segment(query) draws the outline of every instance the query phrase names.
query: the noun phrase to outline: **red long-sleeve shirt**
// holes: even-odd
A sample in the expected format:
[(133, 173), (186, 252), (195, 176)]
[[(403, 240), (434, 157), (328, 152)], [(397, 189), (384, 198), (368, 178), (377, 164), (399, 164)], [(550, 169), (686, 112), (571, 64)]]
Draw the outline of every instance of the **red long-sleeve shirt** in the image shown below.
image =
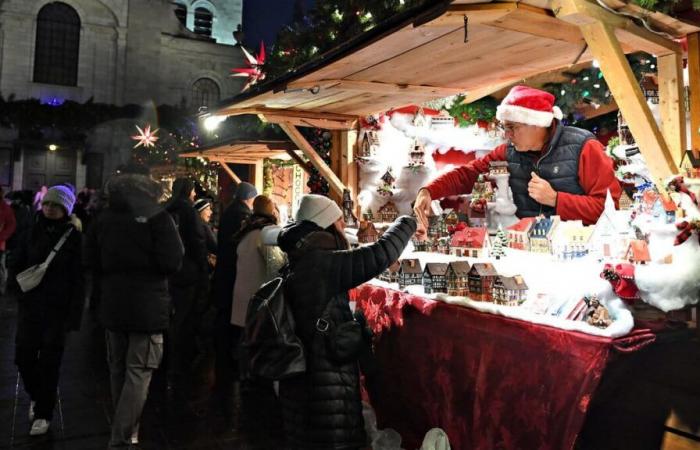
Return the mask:
[[(609, 189), (616, 205), (621, 194), (621, 187), (614, 174), (612, 160), (605, 154), (603, 145), (598, 140), (588, 140), (583, 146), (579, 157), (578, 180), (585, 193), (583, 196), (564, 192), (557, 192), (556, 213), (564, 220), (581, 220), (587, 225), (596, 223), (603, 210), (607, 192)], [(485, 156), (444, 174), (435, 179), (425, 187), (430, 193), (433, 200), (448, 196), (470, 193), (479, 174), (488, 173), (490, 161), (505, 161), (507, 144), (502, 144)]]

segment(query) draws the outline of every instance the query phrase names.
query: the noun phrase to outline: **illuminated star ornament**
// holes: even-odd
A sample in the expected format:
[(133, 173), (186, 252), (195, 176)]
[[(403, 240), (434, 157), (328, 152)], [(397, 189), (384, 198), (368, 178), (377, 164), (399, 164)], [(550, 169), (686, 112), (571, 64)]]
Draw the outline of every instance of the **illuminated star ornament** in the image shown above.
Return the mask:
[(257, 57), (252, 56), (242, 45), (241, 48), (246, 58), (246, 64), (250, 67), (244, 68), (237, 68), (231, 69), (232, 77), (247, 77), (247, 82), (241, 91), (245, 91), (258, 82), (265, 79), (265, 75), (262, 70), (265, 60), (265, 50), (264, 43), (261, 41), (260, 50)]
[(143, 130), (136, 124), (136, 128), (139, 134), (131, 136), (131, 139), (138, 141), (134, 148), (139, 148), (137, 147), (142, 146), (146, 148), (151, 147), (155, 147), (155, 142), (160, 138), (155, 134), (158, 132), (158, 128), (152, 131), (151, 130), (150, 124), (147, 124)]

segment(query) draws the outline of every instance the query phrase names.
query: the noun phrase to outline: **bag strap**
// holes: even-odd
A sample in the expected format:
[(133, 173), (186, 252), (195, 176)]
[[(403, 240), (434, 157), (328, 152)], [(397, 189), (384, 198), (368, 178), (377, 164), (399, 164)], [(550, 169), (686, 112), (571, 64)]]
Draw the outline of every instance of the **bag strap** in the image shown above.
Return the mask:
[(50, 253), (44, 263), (47, 267), (49, 265), (57, 253), (66, 241), (73, 230), (73, 228), (71, 225), (69, 228), (62, 236)]

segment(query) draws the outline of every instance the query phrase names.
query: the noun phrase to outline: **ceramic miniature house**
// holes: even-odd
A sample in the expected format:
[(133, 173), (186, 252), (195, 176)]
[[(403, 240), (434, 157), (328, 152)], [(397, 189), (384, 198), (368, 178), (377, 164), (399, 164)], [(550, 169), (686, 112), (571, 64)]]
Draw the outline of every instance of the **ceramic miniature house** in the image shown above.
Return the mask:
[(374, 224), (370, 221), (360, 221), (357, 237), (359, 243), (372, 243), (377, 241), (379, 234)]
[(489, 176), (501, 174), (509, 174), (508, 165), (508, 161), (489, 161)]
[(405, 259), (401, 261), (401, 265), (399, 271), (399, 287), (402, 288), (409, 285), (421, 285), (422, 283), (423, 271), (419, 259)]
[(415, 140), (411, 149), (409, 153), (409, 161), (408, 166), (411, 167), (422, 166), (425, 164), (424, 157), (425, 153), (425, 149), (423, 144), (420, 140)]
[(388, 267), (385, 271), (380, 274), (379, 279), (390, 283), (398, 283), (399, 279), (400, 262), (396, 261)]
[(632, 197), (628, 194), (626, 190), (623, 189), (621, 196), (619, 199), (618, 203), (620, 211), (621, 210), (627, 210), (631, 209), (633, 205), (633, 201)]
[(467, 296), (469, 291), (468, 286), (468, 281), (470, 266), (468, 262), (464, 261), (453, 261), (448, 264), (447, 275), (447, 294), (453, 296)]
[(558, 260), (569, 260), (583, 257), (589, 253), (589, 242), (594, 230), (593, 226), (584, 226), (581, 220), (569, 221), (560, 222), (554, 231), (551, 240), (551, 252)]
[(497, 276), (493, 285), (493, 303), (510, 306), (517, 306), (526, 300), (527, 296), (528, 287), (522, 276), (517, 275), (513, 277)]
[(632, 240), (629, 242), (629, 246), (624, 258), (631, 263), (636, 264), (645, 264), (651, 261), (648, 245), (645, 240)]
[(383, 206), (378, 210), (377, 215), (380, 222), (391, 222), (395, 221), (398, 216), (398, 210), (393, 202), (389, 201)]
[(440, 237), (442, 238), (438, 238), (435, 242), (435, 251), (438, 253), (445, 254), (449, 254), (450, 252), (450, 248), (449, 244), (450, 242), (450, 238), (448, 237)]
[(521, 219), (515, 224), (507, 228), (509, 247), (515, 249), (529, 251), (529, 232), (532, 225), (535, 221), (535, 218), (531, 217), (527, 217)]
[(676, 215), (678, 208), (675, 202), (668, 196), (662, 196), (661, 201), (664, 211), (665, 223), (675, 223), (676, 219)]
[(410, 240), (413, 244), (414, 250), (416, 252), (428, 252), (432, 251), (434, 243), (432, 239), (426, 239), (420, 240), (415, 237)]
[(598, 258), (619, 258), (623, 256), (627, 250), (629, 241), (629, 211), (617, 211), (612, 197), (608, 191), (604, 209), (595, 226), (589, 243), (590, 251), (595, 254)]
[(491, 263), (475, 263), (471, 268), (468, 275), (469, 295), (473, 300), (484, 301), (492, 301), (493, 289), (493, 285), (498, 274)]
[(447, 279), (448, 263), (427, 263), (423, 272), (423, 282), (424, 292), (427, 294), (440, 292), (445, 294), (447, 291)]
[(489, 238), (486, 228), (466, 228), (454, 233), (450, 241), (450, 253), (458, 257), (471, 257), (478, 258), (483, 256), (489, 245)]
[(377, 131), (373, 130), (367, 130), (364, 134), (361, 147), (360, 145), (360, 154), (357, 156), (360, 158), (369, 158), (375, 155), (379, 146), (379, 140), (378, 136)]
[(428, 217), (428, 228), (427, 233), (429, 238), (438, 238), (443, 237), (448, 235), (447, 226), (445, 218), (441, 213), (437, 215), (433, 215)]
[(544, 217), (538, 217), (531, 227), (528, 235), (530, 246), (530, 251), (537, 253), (551, 253), (551, 237), (555, 229), (559, 222), (559, 216), (552, 216), (548, 218)]

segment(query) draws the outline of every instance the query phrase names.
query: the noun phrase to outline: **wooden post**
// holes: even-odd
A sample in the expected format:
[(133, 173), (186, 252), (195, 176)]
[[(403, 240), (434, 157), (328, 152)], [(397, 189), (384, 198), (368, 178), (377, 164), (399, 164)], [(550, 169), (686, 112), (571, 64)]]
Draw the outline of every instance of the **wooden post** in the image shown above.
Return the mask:
[[(331, 134), (330, 163), (330, 167), (334, 174), (338, 176), (341, 182), (347, 186), (346, 181), (343, 177), (343, 165), (341, 151), (341, 131), (337, 130), (333, 130)], [(339, 204), (342, 204), (343, 197), (342, 196), (342, 192), (337, 194), (334, 190), (331, 194), (331, 198)]]
[(253, 164), (249, 165), (249, 169), (251, 184), (254, 184), (258, 193), (258, 194), (262, 194), (264, 189), (264, 169), (263, 160), (261, 159)]
[(357, 130), (340, 131), (340, 150), (341, 162), (340, 173), (341, 181), (349, 188), (355, 207), (355, 215), (360, 219), (360, 206), (356, 196), (359, 194), (358, 177), (358, 168), (355, 156), (357, 150), (358, 134)]
[(599, 62), (602, 71), (613, 95), (623, 115), (627, 121), (631, 132), (642, 153), (653, 176), (654, 180), (665, 179), (672, 175), (677, 174), (678, 170), (665, 139), (661, 133), (643, 95), (640, 87), (633, 73), (611, 26), (600, 22), (581, 25), (581, 31), (593, 54)]
[(659, 93), (659, 106), (661, 117), (662, 133), (669, 147), (675, 166), (680, 168), (682, 158), (687, 147), (685, 103), (682, 68), (682, 55), (674, 53), (657, 57)]
[(687, 35), (688, 47), (688, 56), (689, 88), (690, 122), (690, 147), (695, 158), (700, 158), (700, 34), (698, 32)]
[(290, 138), (298, 147), (310, 161), (314, 166), (329, 183), (331, 189), (342, 198), (342, 194), (345, 187), (338, 177), (325, 162), (316, 152), (311, 145), (297, 129), (295, 126), (289, 123), (280, 123), (279, 126)]

